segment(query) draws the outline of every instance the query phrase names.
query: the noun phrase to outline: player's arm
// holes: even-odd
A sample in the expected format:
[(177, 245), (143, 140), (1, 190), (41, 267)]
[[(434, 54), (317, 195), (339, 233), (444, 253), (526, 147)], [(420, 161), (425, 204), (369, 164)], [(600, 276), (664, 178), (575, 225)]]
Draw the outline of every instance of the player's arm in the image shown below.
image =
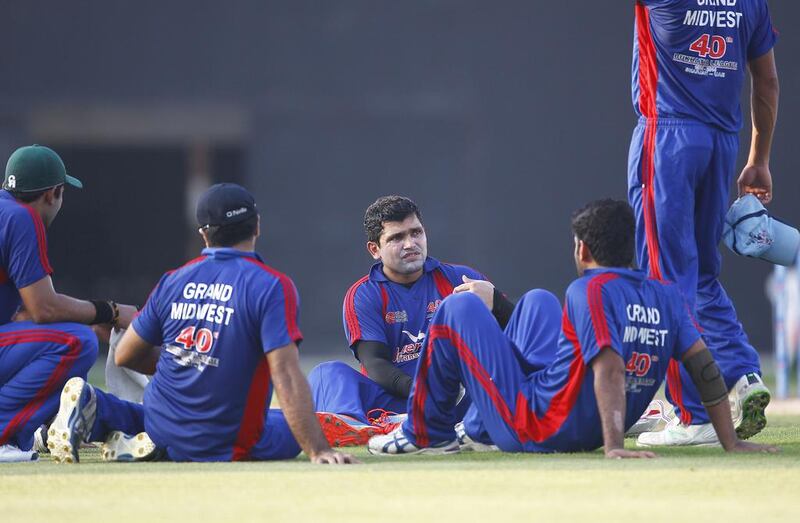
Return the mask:
[(285, 418), (297, 442), (313, 463), (322, 464), (335, 464), (358, 463), (351, 455), (332, 450), (326, 441), (314, 412), (309, 385), (300, 368), (298, 350), (294, 342), (266, 353), (267, 360), (270, 368), (273, 384)]
[(768, 203), (772, 198), (772, 182), (769, 161), (774, 129), (777, 117), (779, 94), (779, 81), (774, 56), (775, 51), (771, 50), (761, 56), (750, 60), (749, 65), (751, 76), (751, 107), (752, 129), (751, 143), (748, 161), (738, 180), (739, 195), (750, 193), (754, 194), (764, 203)]
[[(95, 302), (77, 299), (55, 292), (51, 277), (48, 275), (33, 283), (18, 290), (24, 306), (24, 311), (17, 319), (25, 319), (29, 318), (36, 323), (50, 323), (68, 321), (86, 324), (109, 323), (113, 321), (115, 313), (110, 302), (99, 301)], [(119, 315), (115, 325), (121, 328), (127, 328), (136, 312), (136, 308), (128, 305), (117, 305)]]
[(475, 280), (463, 274), (462, 279), (463, 283), (453, 289), (453, 293), (467, 292), (471, 292), (478, 296), (481, 300), (489, 309), (497, 320), (501, 328), (505, 328), (509, 321), (514, 309), (515, 304), (512, 302), (490, 282), (486, 280)]
[(605, 455), (609, 458), (654, 458), (655, 454), (648, 451), (628, 451), (624, 449), (624, 427), (626, 407), (625, 398), (625, 363), (618, 353), (609, 347), (605, 347), (592, 361), (591, 365), (594, 375), (594, 389), (601, 420)]
[(132, 325), (125, 332), (116, 349), (115, 356), (115, 362), (117, 366), (124, 367), (144, 374), (151, 375), (155, 373), (158, 360), (160, 356), (160, 347), (154, 346), (145, 340), (138, 334)]
[(392, 363), (392, 351), (386, 344), (376, 341), (361, 340), (356, 342), (353, 348), (357, 358), (364, 367), (369, 377), (388, 392), (400, 398), (407, 398), (410, 394), (413, 379)]
[(720, 370), (702, 339), (698, 339), (686, 352), (682, 358), (683, 363), (699, 393), (702, 402), (708, 413), (719, 440), (724, 449), (729, 452), (778, 452), (777, 447), (739, 440), (735, 432), (731, 416), (728, 398), (728, 390), (722, 377)]

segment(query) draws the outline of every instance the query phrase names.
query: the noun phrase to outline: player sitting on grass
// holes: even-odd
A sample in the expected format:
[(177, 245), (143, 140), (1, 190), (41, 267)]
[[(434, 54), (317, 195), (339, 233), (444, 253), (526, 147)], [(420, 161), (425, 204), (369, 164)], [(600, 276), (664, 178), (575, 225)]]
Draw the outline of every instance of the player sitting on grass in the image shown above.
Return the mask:
[(37, 453), (31, 450), (35, 431), (52, 419), (58, 408), (59, 391), (70, 377), (85, 376), (97, 358), (97, 337), (86, 324), (111, 323), (125, 328), (137, 310), (131, 306), (116, 305), (112, 302), (78, 300), (56, 292), (50, 276), (53, 272), (48, 260), (46, 230), (56, 217), (62, 205), (66, 184), (81, 188), (81, 182), (67, 174), (61, 158), (52, 150), (43, 146), (34, 145), (17, 149), (8, 160), (0, 201), (0, 462), (37, 460)]
[[(432, 321), (409, 402), (409, 418), (390, 434), (372, 437), (368, 450), (374, 454), (450, 453), (459, 451), (452, 412), (461, 384), (466, 388), (492, 441), (504, 452), (562, 452), (587, 451), (603, 446), (609, 458), (654, 458), (653, 452), (624, 450), (622, 437), (642, 413), (662, 383), (672, 357), (682, 362), (696, 385), (724, 448), (729, 451), (776, 451), (777, 448), (738, 440), (732, 424), (726, 388), (717, 366), (700, 337), (677, 286), (649, 278), (641, 271), (631, 269), (634, 251), (634, 216), (627, 203), (604, 200), (591, 203), (573, 215), (576, 266), (580, 277), (569, 286), (562, 315), (554, 296), (535, 290), (542, 305), (536, 312), (542, 318), (561, 318), (562, 326), (558, 345), (544, 344), (537, 350), (556, 351), (552, 361), (542, 369), (528, 373), (520, 363), (519, 350), (497, 324), (484, 303), (472, 293), (460, 293), (444, 300)], [(530, 325), (536, 329), (538, 318), (531, 317)]]
[[(470, 290), (474, 279), (489, 285), (487, 299), (492, 301), (492, 294), (498, 294), (482, 274), (466, 266), (443, 263), (428, 255), (426, 234), (417, 205), (410, 199), (399, 196), (385, 196), (378, 199), (366, 209), (364, 220), (368, 252), (376, 262), (367, 275), (357, 281), (346, 294), (343, 306), (343, 323), (349, 346), (361, 364), (362, 372), (358, 372), (344, 362), (336, 361), (322, 363), (311, 371), (309, 380), (317, 410), (332, 413), (320, 418), (328, 440), (337, 446), (366, 443), (369, 437), (387, 426), (377, 415), (374, 427), (370, 425), (371, 411), (401, 414), (405, 412), (420, 351), (424, 343), (429, 323), (441, 301), (456, 289)], [(501, 326), (505, 326), (514, 306), (506, 301), (498, 300), (492, 312)], [(462, 401), (454, 412), (459, 421), (464, 414), (468, 401)]]
[[(300, 303), (292, 280), (264, 264), (254, 251), (260, 225), (254, 199), (244, 188), (234, 184), (218, 184), (202, 195), (196, 211), (201, 233), (207, 247), (199, 257), (164, 275), (117, 347), (116, 364), (147, 374), (155, 374), (145, 390), (143, 405), (127, 402), (90, 386), (82, 378), (73, 378), (64, 386), (59, 413), (51, 428), (52, 455), (56, 461), (76, 462), (81, 441), (104, 441), (103, 458), (108, 461), (131, 461), (163, 457), (176, 461), (269, 460), (295, 458), (302, 448), (314, 463), (350, 463), (353, 457), (330, 450), (314, 415), (308, 384), (299, 367), (297, 343), (303, 339), (296, 320)], [(274, 386), (283, 410), (268, 410)]]

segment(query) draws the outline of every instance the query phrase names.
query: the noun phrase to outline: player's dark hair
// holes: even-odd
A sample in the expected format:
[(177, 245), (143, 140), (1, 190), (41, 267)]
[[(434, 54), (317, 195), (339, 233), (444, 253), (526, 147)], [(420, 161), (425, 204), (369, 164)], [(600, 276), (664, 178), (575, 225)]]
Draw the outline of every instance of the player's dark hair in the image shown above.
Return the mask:
[(211, 226), (207, 228), (207, 236), (210, 247), (230, 247), (250, 239), (255, 236), (258, 223), (258, 215), (254, 215), (240, 222), (228, 225), (220, 226)]
[(600, 265), (606, 267), (629, 267), (633, 265), (634, 257), (635, 223), (633, 212), (631, 208), (626, 202), (609, 199), (604, 199), (591, 202), (573, 213), (571, 225), (574, 235), (587, 245), (595, 261)]
[(394, 195), (379, 198), (367, 208), (364, 218), (364, 228), (368, 241), (378, 243), (383, 230), (383, 223), (395, 221), (401, 222), (414, 213), (422, 223), (422, 216), (416, 204), (410, 199), (406, 197)]
[[(52, 187), (36, 191), (27, 191), (27, 192), (11, 190), (7, 190), (17, 201), (28, 204), (37, 200), (44, 194), (54, 188)], [(65, 185), (61, 184), (56, 186), (56, 196), (61, 196)]]

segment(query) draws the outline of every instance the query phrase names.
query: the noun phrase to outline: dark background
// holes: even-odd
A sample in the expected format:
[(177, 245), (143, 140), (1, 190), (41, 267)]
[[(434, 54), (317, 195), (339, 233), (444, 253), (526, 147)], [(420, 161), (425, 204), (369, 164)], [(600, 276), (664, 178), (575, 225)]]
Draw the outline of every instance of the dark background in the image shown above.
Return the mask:
[[(142, 303), (161, 273), (196, 255), (200, 245), (191, 216), (197, 190), (215, 181), (238, 181), (255, 192), (265, 227), (258, 249), (270, 264), (293, 277), (301, 293), (304, 351), (347, 358), (341, 323), (343, 293), (370, 267), (361, 224), (365, 207), (381, 194), (396, 193), (412, 196), (423, 210), (431, 254), (443, 260), (468, 264), (486, 273), (513, 298), (532, 287), (545, 287), (560, 295), (574, 276), (568, 220), (572, 210), (594, 197), (625, 198), (627, 149), (635, 121), (630, 98), (633, 0), (485, 1), (174, 1), (3, 1), (0, 25), (0, 154), (5, 159), (15, 147), (34, 142), (50, 145), (62, 155), (70, 173), (84, 180), (85, 191), (68, 191), (64, 209), (48, 234), (57, 290), (75, 295)], [(798, 162), (794, 149), (798, 133), (798, 36), (785, 30), (775, 50), (783, 89), (772, 164), (776, 188), (772, 211), (792, 223), (800, 224)], [(771, 348), (770, 308), (763, 289), (770, 266), (725, 253), (723, 280), (755, 345), (762, 351)], [(777, 29), (792, 27), (800, 14), (800, 1), (771, 0), (772, 19)], [(741, 167), (750, 138), (747, 124), (742, 136)]]

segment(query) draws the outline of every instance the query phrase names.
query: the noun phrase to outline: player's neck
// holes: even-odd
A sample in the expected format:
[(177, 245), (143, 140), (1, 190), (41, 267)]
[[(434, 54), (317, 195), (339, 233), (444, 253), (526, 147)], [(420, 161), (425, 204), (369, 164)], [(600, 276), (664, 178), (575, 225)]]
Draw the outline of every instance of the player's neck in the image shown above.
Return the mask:
[(384, 275), (391, 281), (403, 285), (408, 285), (412, 284), (418, 280), (422, 275), (424, 271), (421, 269), (418, 271), (411, 274), (403, 274), (393, 271), (384, 265), (383, 270)]
[[(245, 252), (255, 252), (255, 237), (251, 240), (247, 240), (225, 248), (233, 249)], [(207, 243), (206, 246), (208, 248), (220, 248), (220, 246), (214, 246)]]

